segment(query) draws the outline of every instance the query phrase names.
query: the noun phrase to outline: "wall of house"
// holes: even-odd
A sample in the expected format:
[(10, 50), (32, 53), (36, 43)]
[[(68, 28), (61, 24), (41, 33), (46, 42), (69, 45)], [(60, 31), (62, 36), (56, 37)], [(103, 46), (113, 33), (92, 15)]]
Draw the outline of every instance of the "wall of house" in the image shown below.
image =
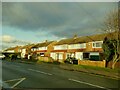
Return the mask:
[(105, 67), (105, 62), (106, 64), (105, 60), (101, 61), (96, 61), (84, 60), (79, 60), (78, 63), (79, 65), (83, 65), (94, 66), (101, 67)]
[[(90, 42), (86, 43), (86, 51), (95, 51), (102, 52), (103, 51), (102, 47), (93, 47), (93, 43), (95, 42)], [(101, 41), (95, 41), (98, 42), (103, 42)]]
[(15, 53), (18, 53), (19, 52), (19, 48), (17, 46), (14, 50)]
[(52, 43), (48, 45), (47, 50), (46, 56), (47, 55), (49, 58), (50, 56), (51, 51), (55, 50), (54, 49), (54, 45), (58, 42), (54, 41), (56, 42), (52, 42)]
[(52, 52), (50, 55), (50, 57), (54, 59), (54, 61), (64, 62), (64, 61), (66, 58), (66, 53), (62, 52)]
[(83, 52), (75, 52), (75, 58), (79, 60), (83, 60)]
[(23, 58), (25, 58), (26, 50), (27, 49), (22, 49), (21, 56)]
[(56, 53), (52, 52), (51, 54), (50, 52), (50, 58), (51, 56), (54, 60), (58, 59), (56, 57)]

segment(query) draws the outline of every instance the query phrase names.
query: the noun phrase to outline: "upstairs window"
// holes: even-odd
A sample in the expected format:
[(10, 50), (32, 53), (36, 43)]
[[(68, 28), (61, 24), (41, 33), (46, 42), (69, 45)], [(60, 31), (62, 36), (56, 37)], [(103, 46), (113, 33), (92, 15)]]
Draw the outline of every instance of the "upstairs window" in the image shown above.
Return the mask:
[(66, 45), (62, 45), (54, 46), (54, 50), (66, 50), (67, 49), (67, 45), (65, 44)]
[(102, 46), (103, 42), (101, 41), (96, 41), (95, 43), (94, 41), (92, 47), (95, 48), (102, 48)]
[(81, 45), (80, 43), (80, 48), (86, 48), (86, 43), (82, 43)]
[(68, 46), (68, 49), (79, 49), (86, 48), (86, 43), (82, 43), (80, 44), (72, 44)]

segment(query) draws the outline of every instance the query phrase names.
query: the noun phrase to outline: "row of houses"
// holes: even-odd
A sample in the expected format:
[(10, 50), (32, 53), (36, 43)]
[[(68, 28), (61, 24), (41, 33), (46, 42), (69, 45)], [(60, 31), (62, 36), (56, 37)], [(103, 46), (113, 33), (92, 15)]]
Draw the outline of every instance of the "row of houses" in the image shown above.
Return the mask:
[(30, 56), (34, 56), (32, 55), (43, 57), (50, 57), (54, 60), (59, 60), (57, 61), (62, 62), (68, 57), (74, 57), (79, 60), (87, 60), (89, 59), (94, 60), (98, 60), (103, 59), (99, 57), (102, 55), (103, 51), (102, 47), (103, 41), (105, 37), (109, 38), (113, 38), (113, 39), (117, 38), (117, 33), (110, 33), (112, 34), (108, 33), (110, 34), (100, 34), (88, 36), (77, 37), (76, 34), (74, 37), (66, 39), (64, 39), (57, 41), (47, 41), (47, 40), (43, 42), (35, 44), (31, 44), (23, 46), (18, 46), (11, 48), (6, 49), (5, 52), (10, 52), (19, 53), (21, 54), (21, 58), (26, 58), (30, 59)]

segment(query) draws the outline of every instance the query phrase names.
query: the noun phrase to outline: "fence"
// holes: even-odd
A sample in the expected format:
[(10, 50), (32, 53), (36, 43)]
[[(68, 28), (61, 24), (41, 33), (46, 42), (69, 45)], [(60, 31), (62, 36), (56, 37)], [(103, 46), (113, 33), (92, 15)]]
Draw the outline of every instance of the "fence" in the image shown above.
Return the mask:
[[(118, 61), (117, 63), (116, 61), (115, 68), (120, 68), (120, 61)], [(113, 62), (111, 61), (110, 61), (107, 66), (107, 67), (112, 68), (112, 66)]]

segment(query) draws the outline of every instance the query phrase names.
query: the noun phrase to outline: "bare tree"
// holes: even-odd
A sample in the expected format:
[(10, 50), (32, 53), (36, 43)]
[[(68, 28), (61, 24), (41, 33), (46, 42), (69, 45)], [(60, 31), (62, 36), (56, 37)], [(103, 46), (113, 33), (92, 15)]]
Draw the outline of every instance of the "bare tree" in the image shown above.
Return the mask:
[[(120, 60), (120, 31), (119, 27), (120, 29), (119, 25), (120, 21), (119, 23), (120, 17), (119, 19), (120, 15), (119, 17), (120, 13), (119, 15), (119, 10), (114, 10), (110, 12), (107, 16), (104, 22), (104, 28), (101, 30), (105, 32), (105, 33), (109, 33), (109, 36), (112, 38), (109, 38), (110, 42), (113, 47), (114, 54), (111, 55), (113, 55), (112, 58), (113, 56), (112, 60), (113, 62), (112, 67), (114, 70), (115, 65), (118, 60)], [(113, 35), (112, 33), (116, 33), (114, 35), (115, 38), (113, 40), (113, 37), (112, 39)]]
[(105, 22), (104, 20), (102, 31), (107, 32), (105, 33), (110, 33), (116, 31), (120, 30), (119, 29), (119, 22), (118, 24), (119, 18), (119, 14), (118, 10), (114, 10), (110, 12), (109, 12), (107, 16), (105, 18)]

